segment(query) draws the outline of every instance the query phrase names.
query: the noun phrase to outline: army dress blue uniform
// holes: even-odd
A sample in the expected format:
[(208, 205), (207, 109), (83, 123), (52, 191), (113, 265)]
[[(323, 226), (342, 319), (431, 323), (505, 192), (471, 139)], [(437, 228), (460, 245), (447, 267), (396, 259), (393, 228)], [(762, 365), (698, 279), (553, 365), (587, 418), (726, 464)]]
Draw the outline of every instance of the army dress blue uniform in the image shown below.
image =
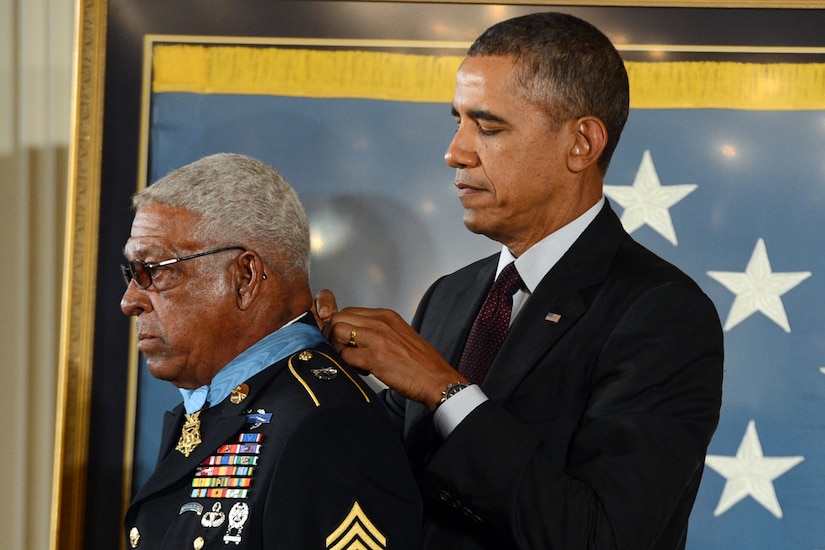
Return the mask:
[(331, 347), (322, 343), (275, 362), (240, 385), (225, 400), (200, 412), (199, 441), (186, 455), (175, 447), (180, 441), (185, 416), (182, 404), (166, 415), (159, 461), (156, 469), (130, 505), (125, 518), (127, 546), (141, 550), (228, 549), (418, 549), (422, 504), (400, 439), (392, 429), (382, 403), (350, 367), (344, 365)]

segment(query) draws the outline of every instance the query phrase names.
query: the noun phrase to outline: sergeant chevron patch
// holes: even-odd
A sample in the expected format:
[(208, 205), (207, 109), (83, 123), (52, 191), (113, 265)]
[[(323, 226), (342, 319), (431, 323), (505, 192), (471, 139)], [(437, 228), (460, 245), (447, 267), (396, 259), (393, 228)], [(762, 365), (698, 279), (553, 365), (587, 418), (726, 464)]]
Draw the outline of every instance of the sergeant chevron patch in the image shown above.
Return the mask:
[(386, 549), (387, 539), (370, 520), (356, 500), (343, 522), (326, 538), (326, 550), (381, 550)]

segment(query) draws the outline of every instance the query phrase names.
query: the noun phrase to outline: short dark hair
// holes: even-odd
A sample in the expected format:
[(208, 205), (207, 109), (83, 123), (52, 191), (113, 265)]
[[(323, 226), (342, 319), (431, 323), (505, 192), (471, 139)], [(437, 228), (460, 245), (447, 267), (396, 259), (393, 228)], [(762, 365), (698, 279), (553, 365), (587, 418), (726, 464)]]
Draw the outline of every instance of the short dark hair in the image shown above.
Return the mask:
[(564, 121), (585, 116), (597, 116), (607, 127), (608, 141), (598, 163), (602, 173), (606, 171), (628, 116), (629, 104), (629, 86), (627, 73), (622, 59), (610, 40), (593, 25), (569, 14), (547, 12), (526, 15), (501, 22), (489, 28), (477, 38), (468, 51), (468, 56), (513, 56), (520, 69), (517, 82), (523, 87), (516, 91), (528, 100), (544, 107), (553, 122), (559, 125)]

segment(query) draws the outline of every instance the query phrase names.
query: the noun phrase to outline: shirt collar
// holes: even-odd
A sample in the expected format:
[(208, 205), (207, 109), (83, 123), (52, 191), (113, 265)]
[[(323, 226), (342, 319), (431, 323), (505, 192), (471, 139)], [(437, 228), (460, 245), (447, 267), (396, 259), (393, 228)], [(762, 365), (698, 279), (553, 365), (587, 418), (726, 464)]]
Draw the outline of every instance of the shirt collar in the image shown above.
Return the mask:
[(566, 225), (547, 236), (532, 246), (516, 259), (507, 247), (503, 245), (496, 273), (496, 277), (506, 265), (515, 261), (517, 269), (527, 290), (532, 293), (544, 277), (567, 251), (596, 217), (605, 203), (605, 199), (603, 195), (599, 201), (580, 216)]
[(193, 414), (204, 406), (204, 395), (206, 396), (207, 406), (212, 406), (222, 401), (241, 383), (278, 361), (298, 351), (315, 346), (324, 341), (323, 335), (313, 323), (296, 322), (310, 313), (306, 313), (292, 320), (284, 326), (266, 336), (245, 350), (217, 372), (209, 385), (193, 390), (180, 388), (187, 414)]

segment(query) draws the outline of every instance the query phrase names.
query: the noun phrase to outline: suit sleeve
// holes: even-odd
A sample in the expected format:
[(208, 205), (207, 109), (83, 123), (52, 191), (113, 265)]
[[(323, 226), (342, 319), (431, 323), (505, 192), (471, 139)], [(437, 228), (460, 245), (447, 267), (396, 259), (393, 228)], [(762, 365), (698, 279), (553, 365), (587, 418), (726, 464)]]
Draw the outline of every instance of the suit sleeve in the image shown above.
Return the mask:
[(521, 397), (548, 417), (528, 422), (512, 413), (507, 404), (489, 401), (472, 412), (441, 446), (427, 466), (422, 482), (424, 498), (460, 509), (482, 529), (488, 529), (521, 548), (619, 548), (634, 549), (651, 548), (670, 525), (685, 524), (703, 469), (705, 451), (717, 424), (720, 404), (723, 354), (722, 335), (718, 317), (710, 300), (693, 285), (669, 282), (640, 295), (592, 344), (587, 360), (574, 356), (562, 358), (573, 379), (584, 380), (569, 390), (582, 393), (580, 411), (563, 410), (565, 405), (543, 402), (542, 387), (520, 388)]

